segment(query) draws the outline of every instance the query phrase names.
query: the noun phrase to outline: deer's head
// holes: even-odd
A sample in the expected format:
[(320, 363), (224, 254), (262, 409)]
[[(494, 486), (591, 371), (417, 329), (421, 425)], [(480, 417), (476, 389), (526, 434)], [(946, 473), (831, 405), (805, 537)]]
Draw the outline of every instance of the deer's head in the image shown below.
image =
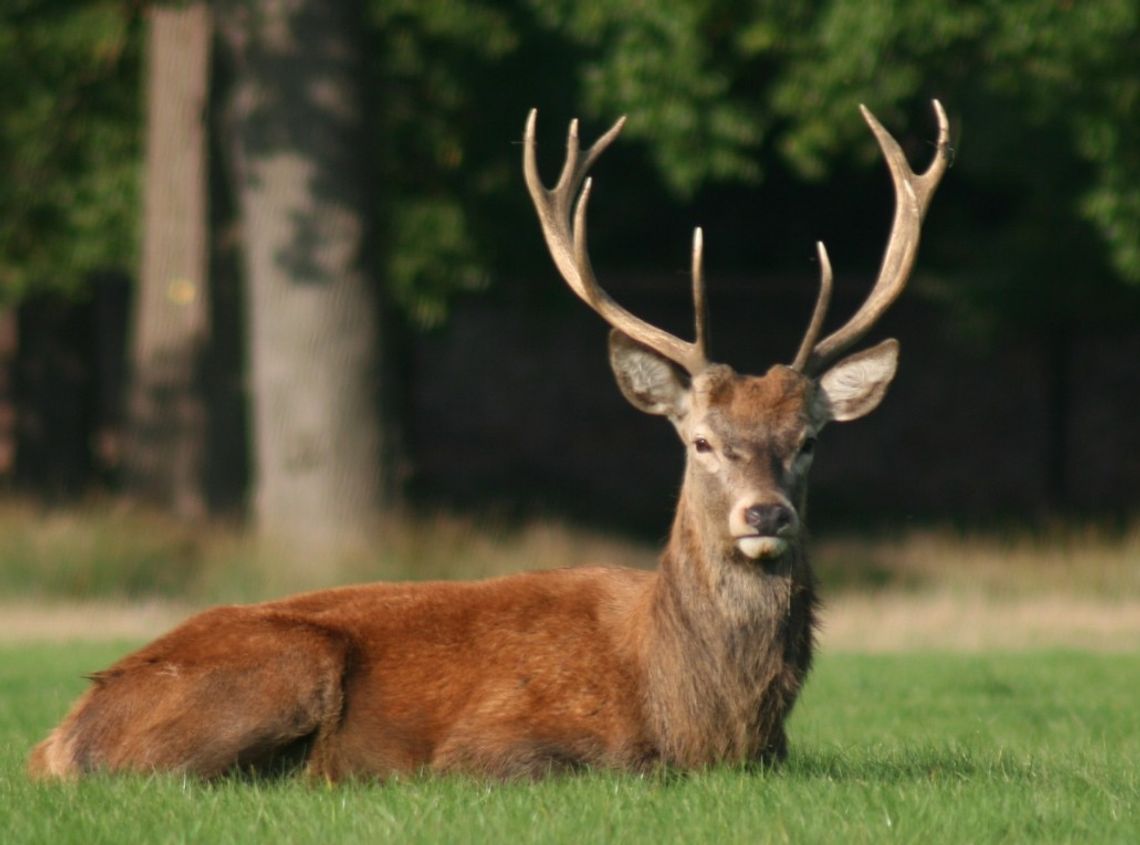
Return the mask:
[(911, 170), (898, 144), (865, 107), (862, 111), (885, 156), (895, 188), (896, 212), (879, 275), (866, 301), (844, 326), (820, 341), (819, 336), (830, 298), (831, 268), (823, 243), (817, 244), (821, 270), (820, 293), (808, 328), (792, 363), (774, 366), (763, 376), (740, 375), (727, 365), (710, 363), (706, 356), (706, 314), (702, 267), (702, 232), (695, 231), (692, 255), (695, 340), (690, 343), (645, 322), (619, 306), (597, 283), (588, 257), (585, 219), (591, 184), (585, 173), (621, 130), (621, 119), (586, 152), (580, 151), (576, 121), (571, 123), (565, 163), (557, 185), (548, 191), (539, 180), (535, 159), (535, 111), (528, 118), (524, 142), (524, 172), (553, 260), (571, 289), (614, 327), (610, 337), (610, 361), (622, 393), (639, 410), (669, 418), (687, 449), (685, 489), (704, 541), (725, 554), (739, 554), (752, 559), (781, 558), (799, 538), (806, 493), (806, 480), (817, 436), (827, 422), (854, 420), (877, 407), (896, 371), (899, 344), (892, 339), (844, 358), (840, 357), (860, 340), (903, 290), (915, 262), (922, 219), (949, 160), (949, 125), (940, 103), (934, 102), (940, 132), (935, 160), (921, 176)]

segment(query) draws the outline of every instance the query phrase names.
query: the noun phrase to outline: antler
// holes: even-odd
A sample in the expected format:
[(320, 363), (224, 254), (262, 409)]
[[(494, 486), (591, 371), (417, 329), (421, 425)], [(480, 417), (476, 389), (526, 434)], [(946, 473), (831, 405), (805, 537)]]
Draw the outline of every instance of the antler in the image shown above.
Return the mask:
[(821, 290), (812, 319), (792, 367), (806, 374), (817, 374), (863, 337), (903, 291), (916, 259), (922, 221), (934, 193), (950, 161), (949, 129), (946, 115), (939, 101), (933, 100), (939, 129), (935, 159), (921, 176), (912, 171), (899, 145), (865, 106), (860, 106), (862, 114), (876, 138), (886, 160), (895, 189), (896, 207), (891, 231), (878, 276), (868, 298), (845, 325), (821, 341), (816, 342), (830, 293), (831, 271), (823, 245), (818, 243), (821, 265)]
[[(585, 176), (592, 165), (620, 132), (625, 120), (621, 118), (583, 154), (580, 150), (577, 119), (570, 122), (566, 158), (558, 181), (553, 189), (546, 189), (538, 174), (535, 151), (535, 129), (537, 110), (533, 108), (528, 115), (524, 137), (524, 177), (538, 215), (544, 236), (555, 265), (574, 293), (591, 307), (609, 324), (638, 342), (654, 350), (695, 375), (707, 367), (705, 348), (707, 327), (702, 270), (702, 234), (699, 228), (694, 232), (692, 263), (696, 337), (694, 343), (687, 342), (638, 318), (614, 301), (598, 284), (593, 272), (587, 249), (586, 232), (586, 213), (592, 182)], [(571, 219), (571, 203), (577, 194), (578, 200)]]

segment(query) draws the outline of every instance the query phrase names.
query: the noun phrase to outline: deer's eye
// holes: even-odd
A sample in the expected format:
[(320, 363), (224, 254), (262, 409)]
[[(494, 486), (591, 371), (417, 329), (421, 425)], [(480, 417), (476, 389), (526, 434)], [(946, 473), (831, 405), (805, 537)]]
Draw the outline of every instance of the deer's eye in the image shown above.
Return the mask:
[(702, 453), (707, 453), (712, 451), (712, 446), (705, 438), (699, 437), (694, 441), (694, 445), (697, 452)]
[(816, 437), (806, 437), (800, 448), (800, 455), (810, 456), (813, 454), (816, 442)]

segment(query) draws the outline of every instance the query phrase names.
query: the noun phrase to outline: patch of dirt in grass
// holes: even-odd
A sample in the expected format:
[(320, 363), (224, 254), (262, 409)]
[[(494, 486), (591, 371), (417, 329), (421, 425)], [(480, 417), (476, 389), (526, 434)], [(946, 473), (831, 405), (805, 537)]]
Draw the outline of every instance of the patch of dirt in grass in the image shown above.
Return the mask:
[(170, 629), (193, 612), (188, 606), (170, 602), (152, 601), (136, 603), (101, 602), (58, 602), (40, 603), (25, 601), (12, 603), (0, 601), (0, 642), (43, 642), (145, 640), (150, 639)]
[(922, 593), (885, 591), (880, 593), (844, 593), (825, 601), (820, 636), (821, 646), (828, 651), (893, 652), (939, 649), (960, 651), (1044, 649), (1064, 648), (1121, 651), (1140, 649), (1140, 599), (1113, 600), (1061, 595), (1037, 595), (996, 597), (979, 594), (943, 592)]

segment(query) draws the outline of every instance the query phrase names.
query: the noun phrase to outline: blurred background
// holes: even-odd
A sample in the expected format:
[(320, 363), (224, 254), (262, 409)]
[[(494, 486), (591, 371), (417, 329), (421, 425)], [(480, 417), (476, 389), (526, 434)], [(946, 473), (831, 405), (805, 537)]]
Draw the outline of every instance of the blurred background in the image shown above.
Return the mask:
[(686, 337), (691, 331), (687, 251), (692, 225), (704, 226), (713, 356), (749, 373), (791, 359), (810, 313), (818, 277), (814, 241), (826, 241), (837, 273), (832, 324), (843, 322), (867, 292), (884, 248), (894, 200), (880, 154), (857, 109), (867, 103), (922, 170), (934, 154), (933, 97), (949, 111), (955, 159), (928, 216), (916, 275), (875, 336), (902, 340), (901, 371), (885, 403), (869, 420), (828, 430), (813, 476), (812, 516), (826, 588), (855, 591), (961, 588), (1119, 600), (1140, 596), (1140, 423), (1140, 8), (1133, 0), (926, 2), (899, 0), (497, 0), (242, 0), (162, 3), (137, 0), (6, 0), (0, 14), (0, 449), (0, 590), (10, 601), (61, 598), (248, 599), (361, 577), (463, 577), (600, 559), (648, 566), (669, 524), (683, 461), (671, 427), (624, 404), (605, 362), (605, 325), (568, 292), (549, 260), (521, 178), (521, 133), (528, 109), (538, 107), (539, 166), (553, 183), (573, 116), (587, 143), (626, 113), (624, 135), (595, 167), (590, 249), (602, 284), (634, 313)]

